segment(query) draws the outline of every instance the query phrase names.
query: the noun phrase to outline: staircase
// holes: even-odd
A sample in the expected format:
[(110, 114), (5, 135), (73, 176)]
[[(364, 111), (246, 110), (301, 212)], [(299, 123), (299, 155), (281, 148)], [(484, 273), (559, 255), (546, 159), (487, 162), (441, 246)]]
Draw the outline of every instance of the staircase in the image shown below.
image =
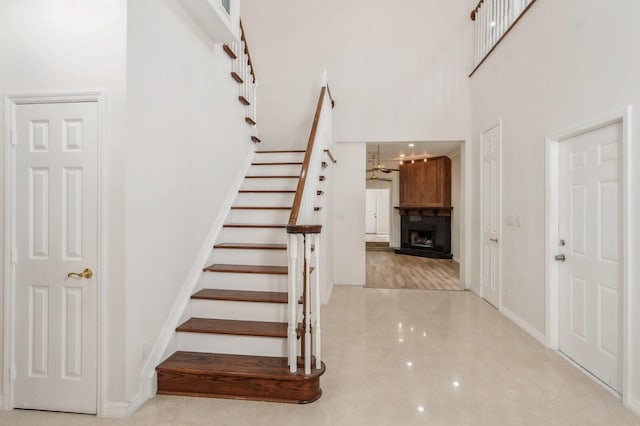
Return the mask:
[(321, 396), (320, 377), (325, 371), (325, 364), (305, 375), (303, 368), (291, 373), (287, 358), (287, 283), (288, 277), (287, 236), (285, 225), (289, 218), (305, 151), (257, 151), (225, 224), (219, 242), (213, 246), (210, 265), (204, 268), (201, 288), (192, 295), (190, 302), (190, 318), (176, 328), (178, 350), (156, 368), (158, 379), (158, 394), (245, 399), (294, 403), (307, 403), (315, 401)]

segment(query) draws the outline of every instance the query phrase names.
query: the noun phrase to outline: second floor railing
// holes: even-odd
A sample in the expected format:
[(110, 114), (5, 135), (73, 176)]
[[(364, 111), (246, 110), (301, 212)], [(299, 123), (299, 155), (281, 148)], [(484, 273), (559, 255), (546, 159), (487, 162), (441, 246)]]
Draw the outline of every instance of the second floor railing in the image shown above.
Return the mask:
[[(332, 109), (334, 104), (327, 82), (326, 73), (323, 73), (321, 90), (294, 200), (290, 217), (286, 228), (288, 235), (287, 245), (288, 257), (288, 361), (291, 372), (297, 372), (298, 356), (298, 331), (302, 334), (301, 338), (300, 353), (303, 359), (305, 375), (311, 373), (313, 355), (316, 369), (322, 368), (321, 353), (321, 324), (320, 320), (321, 290), (321, 278), (325, 270), (321, 256), (324, 237), (321, 231), (325, 215), (321, 207), (320, 198), (324, 193), (321, 189), (321, 185), (326, 179), (328, 162), (324, 161), (325, 155), (329, 155), (333, 146)], [(302, 309), (298, 306), (302, 299)], [(330, 161), (336, 162), (331, 155)]]
[(471, 12), (471, 20), (474, 21), (475, 27), (474, 58), (474, 68), (471, 75), (475, 72), (494, 49), (530, 7), (534, 4), (536, 0), (480, 0), (477, 5)]

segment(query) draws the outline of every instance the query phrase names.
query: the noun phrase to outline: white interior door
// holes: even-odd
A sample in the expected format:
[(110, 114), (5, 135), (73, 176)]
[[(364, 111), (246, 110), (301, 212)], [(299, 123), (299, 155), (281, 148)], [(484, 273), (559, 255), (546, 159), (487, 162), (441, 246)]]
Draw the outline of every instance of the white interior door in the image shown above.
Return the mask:
[(97, 300), (96, 277), (67, 276), (71, 272), (78, 273), (87, 269), (95, 271), (98, 259), (97, 199), (98, 111), (96, 102), (17, 104), (15, 121), (16, 149), (15, 205), (17, 262), (15, 272), (15, 360), (14, 407), (87, 413), (96, 413), (97, 399)]
[(621, 198), (620, 167), (622, 132), (622, 123), (615, 123), (563, 141), (560, 145), (560, 201), (559, 234), (564, 243), (559, 243), (559, 251), (567, 259), (560, 265), (560, 350), (618, 392), (621, 390), (620, 347), (620, 308), (619, 293), (621, 278)]
[(376, 190), (370, 189), (366, 189), (366, 195), (365, 218), (365, 232), (368, 234), (375, 234), (377, 230), (377, 195)]
[(376, 196), (376, 234), (389, 234), (390, 222), (390, 190), (386, 189), (378, 189)]
[(501, 125), (496, 125), (481, 135), (482, 157), (482, 230), (481, 252), (482, 260), (481, 294), (483, 298), (496, 307), (500, 306), (500, 271), (499, 238), (501, 210), (500, 189), (500, 165)]

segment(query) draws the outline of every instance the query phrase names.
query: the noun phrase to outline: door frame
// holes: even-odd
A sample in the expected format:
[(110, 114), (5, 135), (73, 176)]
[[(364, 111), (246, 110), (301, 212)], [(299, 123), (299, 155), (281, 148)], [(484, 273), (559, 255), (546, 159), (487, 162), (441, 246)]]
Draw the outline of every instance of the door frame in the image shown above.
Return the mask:
[[(619, 305), (620, 309), (620, 365), (622, 381), (622, 396), (624, 404), (628, 406), (630, 395), (629, 388), (631, 381), (630, 369), (631, 351), (631, 307), (630, 288), (631, 264), (628, 260), (631, 252), (631, 239), (628, 235), (631, 225), (631, 172), (632, 168), (631, 155), (631, 106), (564, 130), (545, 138), (546, 163), (545, 168), (546, 239), (545, 244), (546, 304), (546, 346), (559, 352), (560, 344), (560, 270), (558, 263), (553, 258), (558, 252), (559, 227), (560, 144), (568, 139), (618, 122), (622, 123), (621, 159), (620, 163), (621, 183), (621, 191), (620, 206), (622, 210), (621, 236), (622, 246), (622, 263), (621, 286)], [(589, 376), (593, 376), (583, 369)]]
[(479, 248), (480, 257), (479, 261), (480, 265), (479, 269), (480, 277), (480, 297), (484, 299), (484, 287), (482, 283), (482, 277), (484, 276), (483, 255), (483, 236), (484, 210), (482, 206), (484, 194), (484, 171), (483, 164), (484, 160), (483, 156), (484, 134), (495, 127), (499, 127), (498, 168), (498, 191), (500, 195), (498, 210), (498, 235), (498, 266), (497, 271), (498, 303), (497, 310), (503, 312), (502, 265), (503, 255), (502, 250), (503, 222), (502, 218), (503, 204), (502, 189), (503, 191), (503, 166), (502, 162), (503, 136), (503, 121), (501, 116), (499, 119), (480, 132), (480, 171), (480, 188), (479, 192), (480, 206)]
[(104, 341), (106, 320), (105, 273), (105, 251), (103, 245), (106, 240), (104, 222), (106, 207), (104, 193), (105, 171), (103, 163), (106, 135), (106, 123), (105, 92), (100, 90), (91, 91), (43, 94), (10, 95), (5, 97), (5, 122), (4, 126), (5, 154), (5, 194), (4, 213), (5, 217), (4, 258), (4, 317), (2, 381), (2, 409), (11, 411), (14, 407), (15, 349), (15, 268), (13, 261), (13, 251), (16, 242), (15, 227), (15, 213), (16, 203), (15, 199), (16, 171), (15, 139), (16, 131), (16, 111), (17, 105), (89, 102), (96, 102), (98, 111), (97, 126), (98, 159), (97, 170), (98, 198), (97, 221), (97, 262), (96, 269), (98, 273), (96, 278), (97, 292), (97, 377), (96, 388), (97, 415), (101, 416), (104, 411), (106, 393), (104, 389), (105, 381), (105, 365), (103, 357), (105, 345)]

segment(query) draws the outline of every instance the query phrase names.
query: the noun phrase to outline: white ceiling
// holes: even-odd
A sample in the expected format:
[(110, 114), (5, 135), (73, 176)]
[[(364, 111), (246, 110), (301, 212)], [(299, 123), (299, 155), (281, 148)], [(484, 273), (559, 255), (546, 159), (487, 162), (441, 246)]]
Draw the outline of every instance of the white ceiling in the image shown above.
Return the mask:
[[(380, 162), (385, 166), (390, 167), (401, 160), (421, 159), (426, 157), (445, 156), (451, 156), (460, 152), (460, 148), (461, 142), (453, 141), (436, 141), (432, 142), (413, 142), (375, 143), (367, 143), (367, 160), (371, 162), (371, 154), (378, 152), (378, 146), (380, 150)], [(411, 148), (409, 144), (415, 145)]]

